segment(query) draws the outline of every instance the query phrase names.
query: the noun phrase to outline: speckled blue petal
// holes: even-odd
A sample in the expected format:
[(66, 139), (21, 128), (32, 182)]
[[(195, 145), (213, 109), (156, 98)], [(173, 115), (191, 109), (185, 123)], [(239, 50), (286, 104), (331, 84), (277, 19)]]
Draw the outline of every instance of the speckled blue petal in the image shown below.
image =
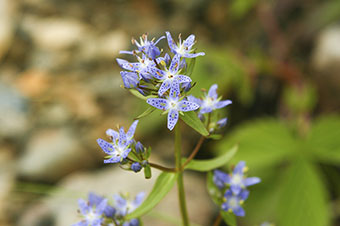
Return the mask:
[(137, 126), (139, 121), (137, 120), (135, 120), (131, 125), (127, 133), (126, 134), (128, 140), (131, 140), (133, 137)]
[(102, 149), (105, 153), (110, 155), (111, 154), (114, 152), (114, 146), (110, 143), (109, 143), (104, 140), (100, 138), (98, 138), (97, 141), (98, 144)]
[(154, 44), (155, 45), (160, 41), (166, 37), (164, 35), (160, 37)]
[(128, 88), (132, 88), (137, 86), (139, 82), (139, 78), (138, 74), (134, 72), (122, 71), (120, 73), (125, 87)]
[(170, 94), (169, 95), (172, 100), (178, 100), (178, 99), (180, 92), (180, 88), (179, 81), (175, 79), (173, 80), (172, 81), (170, 90)]
[(81, 213), (81, 214), (85, 215), (89, 212), (91, 208), (87, 203), (85, 200), (81, 199), (78, 200), (79, 209)]
[(164, 71), (154, 67), (150, 67), (149, 69), (149, 73), (157, 79), (163, 80), (166, 75), (166, 73)]
[(178, 105), (178, 109), (179, 111), (183, 111), (184, 112), (197, 110), (199, 107), (199, 105), (193, 102), (187, 101), (182, 100), (184, 101), (180, 101)]
[(104, 162), (105, 164), (112, 163), (116, 163), (120, 162), (121, 158), (120, 156), (113, 156), (113, 157), (109, 159), (105, 159)]
[(98, 214), (102, 214), (104, 211), (107, 205), (108, 200), (107, 199), (103, 199), (96, 207), (96, 211)]
[(123, 127), (122, 126), (119, 130), (119, 135), (118, 144), (120, 147), (124, 147), (126, 145), (127, 137), (126, 135)]
[(203, 56), (206, 54), (203, 52), (199, 52), (201, 53), (186, 53), (182, 54), (183, 57), (190, 58), (194, 58), (199, 56)]
[(112, 129), (108, 129), (107, 131), (106, 129), (106, 135), (112, 137), (112, 140), (115, 140), (119, 138), (119, 133)]
[(192, 47), (195, 43), (195, 37), (192, 33), (183, 43), (183, 46), (187, 48), (187, 49), (191, 49)]
[(117, 58), (116, 60), (119, 66), (124, 69), (127, 70), (134, 71), (138, 70), (140, 63), (131, 63), (123, 59), (121, 59)]
[(158, 91), (158, 95), (160, 96), (164, 96), (163, 95), (171, 86), (171, 80), (167, 79), (165, 80), (164, 80), (160, 87)]
[(173, 129), (177, 122), (178, 121), (179, 115), (178, 111), (174, 109), (171, 109), (168, 114), (167, 126), (170, 131), (173, 130)]
[(167, 99), (157, 98), (149, 98), (148, 100), (147, 98), (147, 103), (154, 107), (159, 109), (164, 110), (168, 109), (168, 101)]
[(176, 54), (173, 58), (169, 67), (169, 72), (173, 74), (176, 74), (178, 71), (180, 63), (180, 58), (182, 57), (178, 54)]
[(118, 53), (122, 54), (126, 54), (133, 55), (133, 51), (125, 51), (123, 50)]
[(187, 100), (191, 102), (193, 102), (201, 106), (202, 104), (202, 100), (191, 95), (189, 96), (187, 96)]
[(170, 32), (167, 31), (166, 33), (165, 31), (167, 39), (169, 47), (173, 53), (173, 49), (175, 49), (176, 45), (170, 33)]
[(122, 154), (121, 158), (123, 159), (127, 158), (127, 157), (131, 150), (131, 148), (129, 148), (125, 150)]
[(217, 91), (218, 86), (217, 84), (213, 84), (210, 88), (208, 92), (208, 97), (210, 97), (214, 99), (217, 99), (218, 98)]
[(191, 78), (185, 75), (177, 75), (176, 78), (179, 82), (179, 83), (190, 82), (192, 81)]

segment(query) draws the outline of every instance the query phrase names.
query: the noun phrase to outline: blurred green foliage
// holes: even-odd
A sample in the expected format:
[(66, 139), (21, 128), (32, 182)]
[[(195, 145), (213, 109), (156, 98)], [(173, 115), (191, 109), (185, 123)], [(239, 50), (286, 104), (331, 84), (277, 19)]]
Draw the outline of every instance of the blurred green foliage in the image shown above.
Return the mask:
[[(272, 213), (272, 220), (282, 226), (325, 226), (330, 225), (332, 215), (328, 200), (327, 190), (324, 183), (327, 179), (327, 175), (323, 174), (319, 167), (319, 162), (326, 164), (340, 165), (340, 116), (324, 116), (311, 123), (307, 136), (299, 136), (288, 124), (276, 119), (264, 119), (247, 122), (237, 128), (226, 138), (220, 141), (216, 148), (219, 152), (229, 148), (236, 143), (239, 143), (239, 151), (231, 161), (235, 163), (241, 160), (245, 160), (251, 169), (253, 174), (262, 178), (262, 183), (253, 190), (249, 200), (246, 204), (247, 216), (244, 221), (251, 222), (260, 222), (269, 219), (268, 213)], [(338, 175), (332, 179), (340, 180), (340, 175)]]

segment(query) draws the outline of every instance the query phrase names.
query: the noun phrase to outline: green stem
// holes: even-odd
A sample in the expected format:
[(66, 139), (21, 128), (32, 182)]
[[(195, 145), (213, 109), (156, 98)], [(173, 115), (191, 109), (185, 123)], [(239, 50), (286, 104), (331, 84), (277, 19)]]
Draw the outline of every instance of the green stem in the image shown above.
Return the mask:
[(182, 225), (185, 226), (189, 226), (189, 222), (187, 210), (186, 205), (185, 195), (183, 179), (183, 171), (181, 165), (181, 134), (179, 122), (175, 127), (175, 152), (176, 168), (178, 172), (177, 183), (178, 195), (180, 206), (180, 210), (182, 218)]

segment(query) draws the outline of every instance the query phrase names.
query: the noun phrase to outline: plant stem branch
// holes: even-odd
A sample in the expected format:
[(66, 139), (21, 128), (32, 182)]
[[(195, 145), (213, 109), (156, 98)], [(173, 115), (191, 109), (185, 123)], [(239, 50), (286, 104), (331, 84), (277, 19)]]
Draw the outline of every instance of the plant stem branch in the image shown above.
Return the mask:
[(205, 139), (204, 135), (203, 137), (202, 135), (201, 137), (196, 145), (194, 149), (190, 155), (187, 159), (183, 164), (181, 168), (181, 170), (184, 170), (185, 166), (195, 157), (203, 143)]
[(175, 168), (170, 168), (166, 167), (153, 163), (149, 162), (149, 165), (154, 168), (158, 169), (162, 171), (169, 172), (177, 172), (177, 169)]
[(219, 226), (221, 222), (222, 218), (221, 214), (219, 213), (216, 219), (215, 220), (214, 224), (212, 225), (215, 226)]
[(182, 218), (182, 225), (185, 226), (189, 226), (189, 222), (187, 210), (186, 205), (185, 195), (183, 179), (183, 173), (181, 165), (181, 136), (180, 125), (178, 122), (175, 128), (175, 156), (177, 173), (178, 175), (177, 179), (178, 199), (179, 197), (180, 210)]

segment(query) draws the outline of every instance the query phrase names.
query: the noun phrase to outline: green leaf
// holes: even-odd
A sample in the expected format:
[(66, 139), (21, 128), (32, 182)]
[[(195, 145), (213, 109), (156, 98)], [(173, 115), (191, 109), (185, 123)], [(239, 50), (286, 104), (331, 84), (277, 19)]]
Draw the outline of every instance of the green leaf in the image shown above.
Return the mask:
[(212, 134), (207, 137), (207, 138), (215, 140), (219, 140), (223, 137), (222, 136), (221, 134)]
[(172, 188), (174, 185), (178, 174), (162, 172), (158, 177), (156, 181), (152, 190), (144, 202), (135, 210), (131, 213), (126, 216), (126, 219), (131, 219), (140, 217), (145, 214), (152, 210), (165, 196)]
[(306, 143), (308, 150), (312, 151), (313, 154), (319, 159), (324, 162), (330, 163), (338, 165), (340, 162), (340, 116), (324, 116), (316, 121), (312, 126), (311, 130), (307, 138)]
[(232, 132), (230, 136), (221, 140), (218, 144), (216, 148), (218, 152), (223, 152), (237, 143), (239, 144), (239, 150), (231, 162), (236, 163), (242, 160), (246, 161), (249, 167), (259, 169), (273, 166), (294, 155), (297, 147), (297, 141), (293, 136), (288, 128), (281, 122), (275, 119), (261, 119), (263, 120), (251, 121), (240, 126)]
[(193, 74), (194, 65), (195, 67), (196, 58), (190, 58), (192, 59), (188, 60), (189, 61), (188, 66), (186, 71), (186, 75), (189, 76), (191, 76), (192, 72)]
[(153, 112), (156, 108), (152, 107), (148, 107), (145, 111), (134, 119), (135, 120), (137, 120), (146, 116), (147, 116)]
[(208, 136), (209, 134), (209, 133), (202, 122), (201, 121), (198, 117), (196, 113), (193, 111), (188, 111), (190, 112), (185, 112), (184, 115), (180, 114), (180, 118), (189, 126), (191, 127), (202, 135), (204, 136)]
[(143, 96), (141, 93), (134, 89), (128, 89), (130, 93), (137, 97), (138, 98), (146, 101), (149, 97)]
[[(236, 144), (235, 146), (229, 149), (226, 149), (225, 152), (215, 158), (207, 160), (191, 160), (185, 167), (185, 169), (187, 169), (199, 171), (204, 172), (212, 170), (223, 166), (227, 164), (234, 155), (236, 154), (238, 147)], [(184, 161), (185, 161), (185, 159), (181, 160)]]
[(224, 211), (220, 211), (221, 216), (225, 223), (227, 223), (228, 226), (237, 226), (236, 216), (232, 213), (231, 213)]
[(297, 159), (292, 164), (286, 173), (285, 178), (283, 178), (283, 182), (278, 212), (278, 225), (283, 226), (326, 226), (330, 225), (330, 216), (326, 199), (326, 191), (317, 169), (309, 162), (303, 159)]

